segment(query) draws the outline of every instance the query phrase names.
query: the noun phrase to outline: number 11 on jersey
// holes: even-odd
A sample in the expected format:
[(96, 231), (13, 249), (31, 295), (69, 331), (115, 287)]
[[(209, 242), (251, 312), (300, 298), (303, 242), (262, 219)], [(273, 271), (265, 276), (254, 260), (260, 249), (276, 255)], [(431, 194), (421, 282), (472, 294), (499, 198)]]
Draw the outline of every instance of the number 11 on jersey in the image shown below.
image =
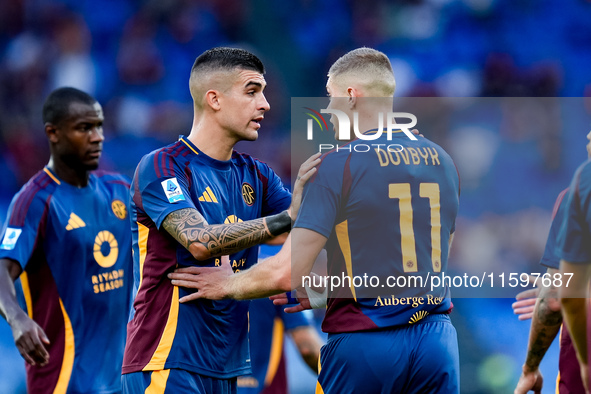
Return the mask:
[[(409, 183), (393, 183), (389, 185), (389, 198), (398, 199), (399, 203), (400, 221), (401, 247), (403, 267), (404, 272), (418, 272), (415, 236), (413, 228), (413, 208), (411, 202), (412, 197), (411, 192), (411, 188)], [(440, 207), (440, 193), (439, 184), (435, 183), (421, 183), (419, 190), (419, 197), (429, 199), (430, 213), (431, 243), (431, 259), (433, 272), (441, 272), (441, 230)]]

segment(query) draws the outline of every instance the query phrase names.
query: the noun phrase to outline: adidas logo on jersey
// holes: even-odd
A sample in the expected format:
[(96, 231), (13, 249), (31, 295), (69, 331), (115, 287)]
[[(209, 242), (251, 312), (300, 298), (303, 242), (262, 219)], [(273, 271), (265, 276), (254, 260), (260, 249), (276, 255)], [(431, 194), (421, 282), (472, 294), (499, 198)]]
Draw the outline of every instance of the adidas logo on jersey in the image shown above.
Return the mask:
[(202, 196), (198, 198), (199, 201), (204, 202), (209, 202), (218, 203), (218, 201), (214, 194), (213, 193), (210, 187), (208, 186), (205, 191), (202, 195)]
[(78, 216), (74, 213), (72, 212), (69, 218), (68, 223), (65, 230), (69, 231), (86, 226), (85, 222)]

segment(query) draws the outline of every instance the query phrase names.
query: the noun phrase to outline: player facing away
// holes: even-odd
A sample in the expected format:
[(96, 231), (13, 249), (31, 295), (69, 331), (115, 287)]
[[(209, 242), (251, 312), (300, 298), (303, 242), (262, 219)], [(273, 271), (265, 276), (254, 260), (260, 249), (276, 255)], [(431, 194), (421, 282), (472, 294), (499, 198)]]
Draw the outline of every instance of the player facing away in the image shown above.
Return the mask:
[[(531, 391), (541, 391), (543, 386), (543, 377), (539, 369), (539, 365), (555, 337), (560, 333), (559, 373), (556, 381), (557, 393), (563, 394), (584, 392), (575, 351), (568, 330), (562, 324), (562, 318), (558, 296), (558, 286), (554, 286), (554, 280), (550, 286), (529, 290), (529, 293), (522, 292), (518, 297), (523, 297), (530, 293), (537, 298), (531, 300), (516, 302), (517, 305), (526, 305), (535, 300), (531, 314), (531, 325), (526, 359), (522, 369), (522, 373), (514, 391), (515, 394), (523, 394)], [(564, 219), (566, 208), (566, 199), (564, 198), (569, 190), (565, 189), (558, 196), (554, 206), (552, 222), (543, 255), (540, 264), (547, 267), (547, 272), (553, 279), (559, 272), (560, 258), (558, 254), (557, 243), (557, 235)], [(515, 309), (516, 313), (521, 312)]]
[[(52, 91), (43, 105), (43, 119), (52, 157), (46, 167), (31, 178), (14, 197), (10, 205), (7, 220), (0, 235), (0, 310), (11, 327), (17, 348), (26, 361), (28, 392), (36, 393), (121, 393), (120, 373), (131, 294), (132, 257), (128, 215), (129, 181), (121, 175), (97, 171), (103, 143), (103, 113), (100, 105), (92, 96), (73, 88), (63, 88)], [(20, 277), (26, 305), (25, 311), (16, 303), (14, 281)]]
[(560, 274), (572, 274), (572, 278), (568, 286), (562, 285), (559, 289), (559, 294), (564, 322), (568, 328), (576, 353), (579, 363), (581, 379), (587, 392), (589, 392), (589, 376), (588, 349), (590, 329), (587, 320), (589, 312), (589, 284), (591, 276), (591, 158), (578, 168), (572, 179), (566, 199), (565, 217), (558, 233), (557, 242), (560, 258)]
[[(560, 286), (553, 280), (550, 285), (524, 291), (517, 295), (518, 301), (513, 304), (513, 308), (520, 320), (532, 319), (526, 360), (522, 368), (522, 374), (514, 392), (520, 394), (535, 390), (540, 391), (543, 386), (543, 377), (539, 370), (540, 363), (555, 337), (560, 332), (559, 372), (556, 382), (556, 392), (560, 394), (579, 393), (584, 392), (576, 352), (567, 328), (562, 324), (563, 320), (558, 293)], [(560, 251), (558, 247), (558, 235), (566, 214), (567, 197), (569, 189), (564, 189), (557, 198), (552, 214), (553, 218), (543, 255), (540, 264), (547, 267), (547, 273), (556, 278), (560, 268)], [(588, 141), (586, 148), (588, 157), (591, 157), (591, 131), (586, 136)]]
[[(442, 148), (424, 138), (412, 140), (402, 133), (395, 133), (389, 142), (385, 133), (372, 144), (398, 144), (404, 149), (393, 152), (385, 148), (364, 152), (354, 147), (363, 140), (353, 140), (346, 146), (325, 155), (306, 191), (294, 228), (279, 254), (264, 261), (244, 272), (230, 276), (227, 267), (208, 269), (184, 269), (171, 275), (174, 284), (200, 289), (182, 301), (205, 297), (215, 299), (228, 297), (240, 299), (269, 295), (302, 285), (302, 277), (309, 274), (315, 259), (323, 247), (328, 251), (328, 275), (377, 276), (383, 280), (389, 275), (404, 276), (408, 274), (433, 275), (446, 270), (449, 246), (454, 230), (459, 201), (459, 179), (454, 163)], [(448, 316), (452, 303), (445, 291), (438, 299), (426, 297), (409, 303), (393, 290), (371, 297), (369, 292), (353, 287), (341, 287), (329, 295), (323, 330), (329, 333), (327, 344), (321, 349), (321, 366), (316, 393), (459, 393), (459, 368), (457, 334)], [(335, 62), (328, 74), (327, 90), (331, 99), (329, 108), (344, 111), (351, 120), (357, 111), (359, 128), (365, 130), (367, 135), (375, 133), (377, 112), (391, 112), (395, 81), (387, 55), (372, 49), (360, 48), (346, 54)], [(294, 192), (292, 207), (298, 206)], [(291, 310), (304, 309), (303, 304)]]
[(214, 48), (199, 55), (192, 68), (189, 84), (194, 103), (194, 122), (189, 136), (145, 156), (138, 165), (132, 184), (131, 212), (134, 255), (134, 283), (136, 295), (130, 320), (123, 366), (123, 391), (130, 393), (144, 392), (148, 387), (156, 392), (195, 393), (235, 393), (236, 377), (250, 372), (250, 359), (248, 349), (248, 303), (231, 300), (215, 301), (204, 300), (183, 304), (178, 299), (190, 293), (186, 290), (172, 285), (166, 275), (178, 267), (206, 266), (211, 267), (220, 264), (219, 256), (229, 255), (234, 272), (245, 269), (257, 261), (258, 248), (250, 248), (290, 229), (291, 219), (287, 211), (292, 198), (278, 176), (265, 164), (247, 155), (234, 152), (233, 146), (240, 140), (256, 141), (263, 116), (270, 108), (263, 92), (266, 84), (263, 65), (257, 57), (244, 50), (232, 48)]

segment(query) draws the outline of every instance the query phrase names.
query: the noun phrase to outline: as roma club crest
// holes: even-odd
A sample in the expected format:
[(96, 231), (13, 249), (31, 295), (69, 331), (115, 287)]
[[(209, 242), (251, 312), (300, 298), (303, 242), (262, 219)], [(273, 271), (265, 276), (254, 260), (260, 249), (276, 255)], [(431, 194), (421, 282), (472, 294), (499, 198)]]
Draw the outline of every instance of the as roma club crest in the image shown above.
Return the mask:
[(246, 183), (243, 183), (242, 186), (241, 191), (244, 202), (249, 206), (251, 206), (254, 204), (256, 197), (255, 192), (253, 188), (250, 184)]
[(111, 207), (113, 212), (116, 216), (117, 218), (121, 219), (125, 219), (127, 216), (127, 210), (125, 205), (121, 200), (117, 200), (117, 199), (112, 202)]

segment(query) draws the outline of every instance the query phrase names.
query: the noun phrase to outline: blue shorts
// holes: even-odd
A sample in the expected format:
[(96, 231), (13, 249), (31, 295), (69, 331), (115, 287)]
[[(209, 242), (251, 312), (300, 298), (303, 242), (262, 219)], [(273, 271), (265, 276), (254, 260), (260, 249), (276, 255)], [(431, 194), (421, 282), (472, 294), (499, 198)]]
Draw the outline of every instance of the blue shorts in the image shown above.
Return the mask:
[(176, 369), (168, 369), (166, 370), (138, 372), (122, 375), (122, 392), (125, 394), (225, 394), (237, 394), (237, 378), (223, 379), (213, 378), (184, 370)]
[(459, 354), (456, 331), (448, 316), (443, 314), (436, 314), (425, 317), (417, 324), (376, 331), (367, 331), (351, 333), (330, 334), (326, 345), (322, 347), (320, 358), (321, 369), (318, 379), (316, 393), (332, 394), (367, 393), (439, 393), (452, 394), (459, 393)]

